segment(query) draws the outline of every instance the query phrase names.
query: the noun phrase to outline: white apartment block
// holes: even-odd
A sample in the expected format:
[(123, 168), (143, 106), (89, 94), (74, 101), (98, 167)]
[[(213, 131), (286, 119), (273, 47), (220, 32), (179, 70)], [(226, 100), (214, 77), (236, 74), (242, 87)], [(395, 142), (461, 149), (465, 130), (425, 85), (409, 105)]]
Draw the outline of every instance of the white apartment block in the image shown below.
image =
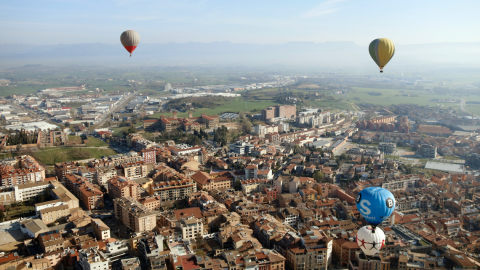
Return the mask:
[(26, 201), (37, 196), (41, 193), (46, 191), (50, 184), (49, 182), (33, 182), (35, 183), (31, 183), (21, 184), (14, 187), (14, 191), (15, 201), (20, 202)]
[(117, 171), (115, 168), (111, 167), (112, 168), (109, 167), (105, 168), (99, 168), (96, 173), (95, 178), (96, 183), (100, 185), (106, 185), (108, 181), (109, 180), (117, 176)]
[(180, 227), (182, 231), (182, 235), (183, 239), (195, 239), (199, 233), (203, 238), (203, 224), (202, 219), (191, 216), (187, 218), (183, 219), (179, 222)]
[(83, 270), (106, 270), (110, 269), (109, 266), (109, 261), (106, 255), (101, 251), (100, 251), (96, 248), (90, 248), (88, 249), (79, 251), (79, 263), (81, 266)]

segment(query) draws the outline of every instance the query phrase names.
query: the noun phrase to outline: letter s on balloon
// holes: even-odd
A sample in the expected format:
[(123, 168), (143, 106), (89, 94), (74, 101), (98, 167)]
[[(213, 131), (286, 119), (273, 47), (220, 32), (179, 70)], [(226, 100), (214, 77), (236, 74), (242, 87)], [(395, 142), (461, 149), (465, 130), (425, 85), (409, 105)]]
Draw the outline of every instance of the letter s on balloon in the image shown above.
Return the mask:
[(371, 206), (371, 203), (367, 200), (362, 200), (360, 204), (361, 208), (361, 209), (358, 210), (364, 215), (367, 216), (370, 214), (371, 214), (371, 209), (367, 206)]

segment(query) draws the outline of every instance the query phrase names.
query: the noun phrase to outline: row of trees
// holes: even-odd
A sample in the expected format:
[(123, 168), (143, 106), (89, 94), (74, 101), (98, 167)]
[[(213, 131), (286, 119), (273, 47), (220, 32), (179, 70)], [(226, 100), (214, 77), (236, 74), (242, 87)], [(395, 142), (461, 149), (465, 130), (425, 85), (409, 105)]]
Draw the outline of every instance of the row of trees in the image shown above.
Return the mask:
[(33, 133), (26, 132), (23, 128), (20, 132), (16, 132), (12, 134), (9, 135), (6, 142), (8, 146), (9, 145), (28, 144), (37, 144), (38, 132), (36, 129)]

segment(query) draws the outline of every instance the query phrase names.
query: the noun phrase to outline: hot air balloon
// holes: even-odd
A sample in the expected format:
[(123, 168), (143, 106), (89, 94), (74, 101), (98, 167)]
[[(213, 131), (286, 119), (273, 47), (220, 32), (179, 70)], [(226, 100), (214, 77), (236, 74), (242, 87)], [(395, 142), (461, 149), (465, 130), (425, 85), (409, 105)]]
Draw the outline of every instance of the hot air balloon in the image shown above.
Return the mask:
[(140, 40), (140, 36), (139, 35), (136, 31), (132, 30), (125, 30), (121, 35), (120, 40), (122, 44), (129, 53), (130, 51), (130, 58), (131, 56), (131, 55), (138, 45)]
[(379, 228), (373, 228), (370, 224), (359, 229), (356, 236), (356, 241), (359, 246), (364, 253), (364, 254), (368, 256), (372, 256), (379, 252), (381, 248), (385, 246), (385, 235), (383, 231)]
[(381, 223), (390, 216), (395, 208), (395, 199), (392, 193), (384, 188), (376, 187), (370, 187), (365, 189), (364, 189), (357, 195), (356, 200), (356, 205), (359, 211), (368, 223), (375, 226)]
[(369, 46), (369, 51), (370, 55), (375, 62), (379, 67), (380, 68), (380, 72), (383, 73), (383, 69), (393, 56), (395, 52), (395, 47), (394, 43), (390, 40), (386, 38), (380, 38), (372, 41)]

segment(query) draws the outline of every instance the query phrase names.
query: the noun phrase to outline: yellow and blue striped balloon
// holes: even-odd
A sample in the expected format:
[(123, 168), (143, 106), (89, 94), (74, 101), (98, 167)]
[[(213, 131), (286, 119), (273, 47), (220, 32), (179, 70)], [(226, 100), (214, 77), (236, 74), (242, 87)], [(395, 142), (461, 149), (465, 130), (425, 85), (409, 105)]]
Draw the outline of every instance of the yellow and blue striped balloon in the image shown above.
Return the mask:
[(395, 52), (395, 46), (393, 42), (389, 39), (385, 38), (380, 38), (372, 41), (369, 46), (369, 52), (372, 58), (379, 67), (380, 68), (380, 72), (382, 73), (385, 66), (391, 59), (393, 56)]

